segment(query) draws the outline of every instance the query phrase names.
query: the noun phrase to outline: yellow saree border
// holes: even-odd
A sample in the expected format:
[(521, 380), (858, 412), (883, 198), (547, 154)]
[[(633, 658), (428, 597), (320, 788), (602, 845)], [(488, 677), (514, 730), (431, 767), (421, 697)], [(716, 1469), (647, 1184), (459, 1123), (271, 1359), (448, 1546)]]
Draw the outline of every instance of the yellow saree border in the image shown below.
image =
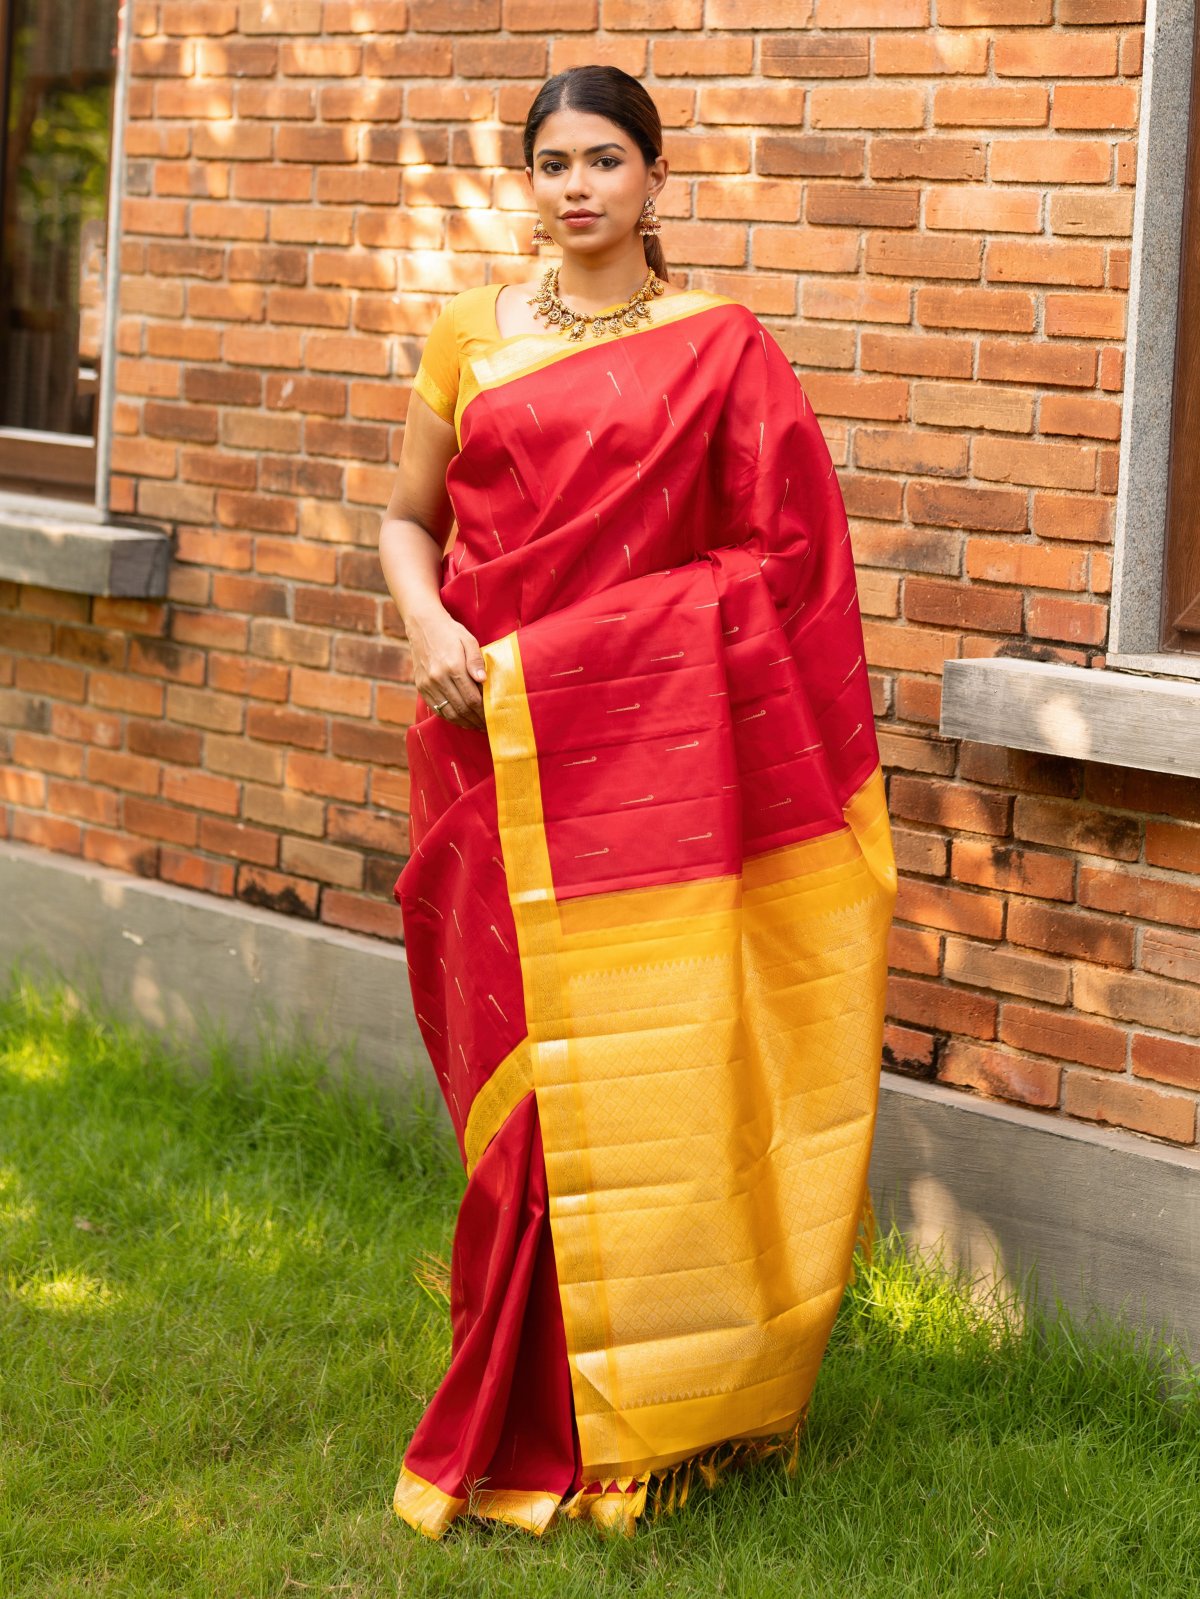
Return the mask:
[(473, 390), (482, 391), (531, 372), (545, 368), (582, 351), (623, 343), (637, 336), (701, 313), (717, 305), (741, 303), (709, 290), (691, 289), (649, 302), (649, 319), (640, 321), (615, 337), (569, 341), (557, 329), (513, 335), (500, 340), (485, 354), (474, 358), (468, 364), (471, 371), (463, 376)]
[(481, 1487), (464, 1497), (450, 1495), (403, 1466), (394, 1491), (393, 1506), (394, 1512), (416, 1530), (433, 1539), (439, 1539), (451, 1522), (464, 1514), (509, 1524), (539, 1535), (543, 1534), (553, 1521), (561, 1503), (559, 1494), (541, 1491), (493, 1490)]
[[(886, 965), (884, 946), (896, 881), (881, 769), (877, 765), (843, 807), (844, 824), (823, 835), (746, 860), (739, 878), (724, 878), (556, 901), (542, 810), (537, 750), (516, 632), (484, 647), (486, 719), (494, 756), (500, 833), (522, 964), (531, 1072), (543, 1129), (562, 1309), (585, 1475), (603, 1480), (658, 1471), (700, 1453), (708, 1443), (776, 1434), (794, 1425), (805, 1408), (850, 1265), (866, 1197), (866, 1168), (875, 1116)], [(673, 1027), (685, 1038), (689, 1020), (670, 1020), (668, 1006), (703, 995), (708, 972), (727, 984), (741, 917), (757, 992), (746, 1004), (776, 1003), (812, 1070), (813, 1083), (779, 1103), (782, 1046), (768, 1036), (753, 1063), (780, 1123), (776, 1139), (803, 1152), (773, 1178), (799, 1187), (809, 1221), (798, 1261), (794, 1237), (768, 1244), (764, 1279), (745, 1276), (746, 1262), (731, 1255), (727, 1284), (710, 1264), (683, 1265), (666, 1277), (610, 1277), (607, 1259), (638, 1260), (630, 1231), (647, 1224), (635, 1190), (594, 1176), (593, 1134), (607, 1115), (609, 1145), (594, 1144), (596, 1159), (621, 1146), (620, 1117), (634, 1086), (661, 1094), (700, 1046), (686, 1045), (683, 1060), (650, 1062), (654, 1083), (640, 1077), (638, 1033), (603, 1039), (605, 1004), (630, 1007), (626, 989), (646, 972), (676, 969), (665, 987), (643, 979), (642, 1027)], [(704, 1327), (709, 1309), (752, 1301), (769, 1346), (792, 1362), (767, 1358), (733, 1325), (701, 1355), (679, 1332), (638, 1333), (640, 1306), (681, 1285), (687, 1307), (673, 1325)], [(802, 938), (813, 981), (802, 1003), (772, 992), (773, 969)], [(685, 1252), (724, 1222), (709, 1195), (677, 1246)], [(728, 1023), (707, 1017), (704, 1049), (728, 1047)], [(653, 1112), (625, 1121), (635, 1142), (658, 1134)], [(728, 1115), (757, 1114), (735, 1084)], [(622, 1349), (615, 1349), (610, 1298), (621, 1301)], [(699, 986), (686, 993), (679, 969), (694, 968)], [(692, 1270), (709, 1273), (702, 1288), (689, 1284)]]

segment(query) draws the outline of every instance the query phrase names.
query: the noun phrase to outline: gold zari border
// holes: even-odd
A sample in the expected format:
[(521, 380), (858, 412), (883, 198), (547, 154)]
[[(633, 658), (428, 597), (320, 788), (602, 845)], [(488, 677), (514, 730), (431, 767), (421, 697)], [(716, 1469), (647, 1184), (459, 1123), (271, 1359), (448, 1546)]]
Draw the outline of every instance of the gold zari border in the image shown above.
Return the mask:
[(844, 827), (745, 861), (741, 875), (556, 901), (542, 811), (537, 751), (516, 632), (486, 646), (485, 713), (495, 764), (500, 837), (521, 957), (531, 1073), (545, 1150), (551, 1225), (585, 1480), (640, 1479), (726, 1440), (778, 1433), (805, 1408), (847, 1278), (864, 1199), (881, 1055), (887, 935), (897, 883), (881, 771), (877, 766), (844, 807)]

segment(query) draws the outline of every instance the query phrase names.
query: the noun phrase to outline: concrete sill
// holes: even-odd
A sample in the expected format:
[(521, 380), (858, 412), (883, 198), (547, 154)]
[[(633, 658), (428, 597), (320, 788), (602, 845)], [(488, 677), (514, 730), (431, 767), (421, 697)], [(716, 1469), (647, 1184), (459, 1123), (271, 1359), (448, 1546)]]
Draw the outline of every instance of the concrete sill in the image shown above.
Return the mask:
[(171, 538), (158, 529), (114, 524), (87, 503), (41, 497), (0, 493), (0, 579), (65, 591), (103, 596), (156, 597), (166, 594)]
[(1006, 657), (945, 661), (940, 727), (942, 735), (1096, 761), (1127, 767), (1187, 776), (1200, 776), (1200, 682), (1144, 676), (1125, 671), (1102, 670)]

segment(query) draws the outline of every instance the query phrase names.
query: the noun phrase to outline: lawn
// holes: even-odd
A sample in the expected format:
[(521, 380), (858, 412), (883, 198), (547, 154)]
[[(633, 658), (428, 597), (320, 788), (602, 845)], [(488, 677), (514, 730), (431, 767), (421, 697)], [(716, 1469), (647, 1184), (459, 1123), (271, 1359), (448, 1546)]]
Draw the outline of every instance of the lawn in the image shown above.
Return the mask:
[(894, 1239), (883, 1240), (848, 1292), (819, 1382), (794, 1476), (773, 1461), (693, 1492), (682, 1512), (645, 1523), (629, 1541), (571, 1523), (539, 1542), (512, 1529), (458, 1526), (438, 1545), (413, 1534), (389, 1508), (403, 1446), (447, 1359), (448, 1316), (430, 1260), (446, 1256), (462, 1178), (442, 1121), (416, 1097), (388, 1106), (329, 1077), (319, 1058), (274, 1051), (249, 1078), (218, 1048), (202, 1072), (183, 1065), (150, 1038), (56, 990), (15, 977), (0, 1001), (0, 1587), (4, 1599), (167, 1596), (225, 1599), (438, 1595), (571, 1599), (604, 1595), (843, 1599), (1189, 1596), (1200, 1594), (1200, 1391), (1133, 1337), (1022, 1318), (1015, 1304), (972, 1297), (960, 1281), (908, 1262)]

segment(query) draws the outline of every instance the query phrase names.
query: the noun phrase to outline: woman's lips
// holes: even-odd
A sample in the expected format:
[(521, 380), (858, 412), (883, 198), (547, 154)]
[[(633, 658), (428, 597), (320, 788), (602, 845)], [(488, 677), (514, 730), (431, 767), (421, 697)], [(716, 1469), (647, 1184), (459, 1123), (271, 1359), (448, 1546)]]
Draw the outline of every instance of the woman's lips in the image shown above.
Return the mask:
[(599, 219), (596, 214), (584, 214), (580, 215), (566, 215), (561, 219), (570, 227), (581, 228), (586, 226)]

